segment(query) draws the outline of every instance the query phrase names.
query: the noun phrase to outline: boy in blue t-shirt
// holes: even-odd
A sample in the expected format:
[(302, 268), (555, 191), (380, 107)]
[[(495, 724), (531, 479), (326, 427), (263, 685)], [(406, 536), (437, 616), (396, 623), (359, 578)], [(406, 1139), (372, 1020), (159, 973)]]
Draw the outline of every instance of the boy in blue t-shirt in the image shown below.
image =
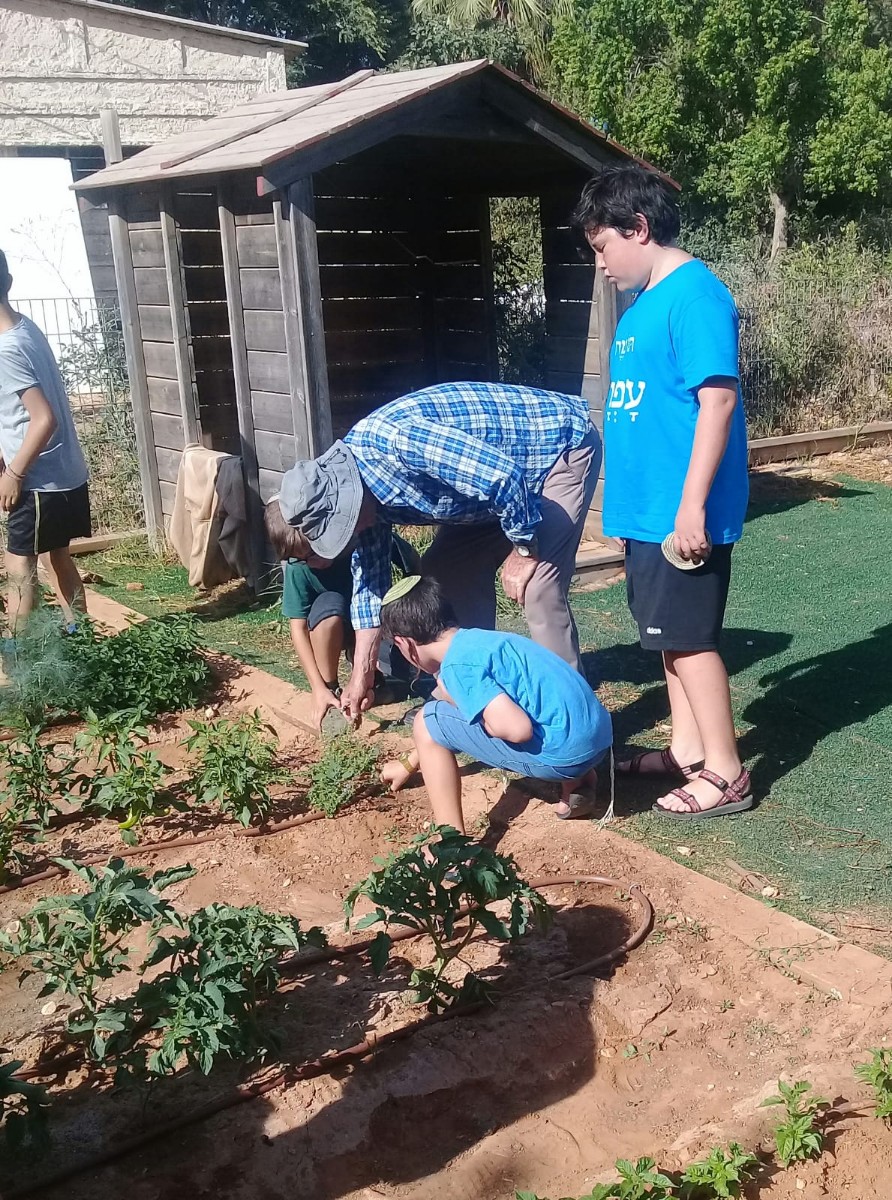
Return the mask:
[[(610, 380), (604, 415), (605, 476), (603, 514), (604, 534), (624, 541), (629, 606), (639, 626), (641, 646), (662, 651), (672, 717), (671, 747), (640, 754), (619, 767), (627, 774), (674, 774), (686, 783), (658, 799), (655, 810), (671, 819), (688, 819), (739, 812), (752, 806), (749, 772), (742, 765), (736, 744), (727, 674), (718, 649), (730, 578), (732, 549), (741, 536), (748, 495), (746, 428), (739, 390), (738, 313), (730, 293), (706, 266), (674, 245), (681, 225), (674, 195), (657, 174), (632, 164), (606, 168), (585, 186), (575, 217), (608, 281), (634, 298), (619, 320), (611, 351)], [(681, 568), (669, 561), (673, 553), (681, 559)]]
[(415, 576), (399, 582), (385, 597), (382, 613), (382, 631), (416, 667), (439, 677), (438, 698), (429, 701), (414, 719), (415, 752), (383, 767), (382, 778), (397, 792), (417, 768), (421, 769), (436, 823), (465, 831), (457, 753), (465, 753), (484, 764), (534, 778), (561, 781), (561, 800), (555, 809), (561, 819), (591, 815), (592, 795), (579, 792), (580, 787), (595, 788), (595, 768), (612, 745), (611, 719), (581, 674), (551, 651), (522, 636), (488, 630), (459, 628), (451, 607), (434, 579)]

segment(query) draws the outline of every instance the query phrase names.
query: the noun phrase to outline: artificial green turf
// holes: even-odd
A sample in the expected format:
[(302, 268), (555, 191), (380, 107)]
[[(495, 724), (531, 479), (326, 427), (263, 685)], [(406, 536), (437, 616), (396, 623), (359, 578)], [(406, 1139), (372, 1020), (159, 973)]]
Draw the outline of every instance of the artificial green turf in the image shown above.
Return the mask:
[[(688, 865), (721, 873), (724, 858), (764, 874), (781, 888), (781, 904), (804, 915), (892, 907), (892, 570), (887, 542), (892, 525), (892, 488), (845, 478), (836, 488), (805, 478), (786, 479), (773, 490), (760, 483), (743, 541), (736, 550), (724, 645), (743, 755), (752, 769), (759, 806), (749, 815), (673, 825), (650, 813), (650, 805), (663, 788), (657, 780), (617, 781), (618, 830), (674, 855), (679, 844), (693, 849)], [(659, 657), (638, 648), (622, 584), (602, 591), (574, 595), (574, 606), (590, 673), (600, 680), (600, 694), (614, 713), (617, 743), (664, 744), (667, 739), (665, 690), (659, 677)], [(108, 581), (107, 593), (149, 614), (196, 608), (208, 643), (301, 685), (283, 621), (269, 600), (227, 613), (195, 599), (182, 568), (126, 565), (126, 549), (96, 557), (92, 567)], [(145, 591), (130, 594), (122, 585), (133, 578), (145, 583)]]

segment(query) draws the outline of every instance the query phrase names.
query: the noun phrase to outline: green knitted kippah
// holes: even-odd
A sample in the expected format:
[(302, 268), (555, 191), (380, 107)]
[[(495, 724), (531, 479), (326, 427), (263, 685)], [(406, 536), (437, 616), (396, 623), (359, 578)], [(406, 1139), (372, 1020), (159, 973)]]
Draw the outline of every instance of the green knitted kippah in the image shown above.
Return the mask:
[(393, 585), (387, 592), (383, 598), (382, 604), (386, 605), (402, 598), (410, 592), (421, 580), (421, 575), (411, 575), (403, 578)]

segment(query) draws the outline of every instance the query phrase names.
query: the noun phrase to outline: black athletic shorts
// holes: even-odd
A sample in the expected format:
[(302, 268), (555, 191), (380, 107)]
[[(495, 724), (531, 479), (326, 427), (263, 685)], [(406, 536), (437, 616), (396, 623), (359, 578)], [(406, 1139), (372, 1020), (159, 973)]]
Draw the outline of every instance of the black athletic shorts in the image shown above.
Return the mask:
[(81, 487), (68, 491), (23, 491), (19, 503), (9, 515), (7, 545), (9, 553), (20, 556), (32, 556), (65, 547), (75, 538), (91, 536), (92, 530), (88, 486), (85, 482)]
[(682, 570), (671, 565), (663, 555), (660, 543), (626, 540), (626, 577), (629, 608), (638, 625), (641, 646), (646, 649), (688, 652), (718, 649), (729, 587), (733, 544), (716, 545), (705, 563), (693, 570)]

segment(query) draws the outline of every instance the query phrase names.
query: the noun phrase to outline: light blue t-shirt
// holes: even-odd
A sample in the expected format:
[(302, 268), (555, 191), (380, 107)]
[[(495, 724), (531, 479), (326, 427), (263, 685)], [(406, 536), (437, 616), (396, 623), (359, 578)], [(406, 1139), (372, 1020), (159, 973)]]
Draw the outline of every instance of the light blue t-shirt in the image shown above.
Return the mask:
[[(605, 405), (603, 531), (608, 536), (660, 543), (673, 529), (692, 452), (695, 427), (699, 413), (698, 390), (708, 379), (720, 376), (738, 379), (738, 313), (730, 292), (700, 260), (693, 260), (678, 267), (652, 288), (640, 293), (618, 323), (610, 358), (610, 386)], [(747, 448), (745, 420), (738, 387), (738, 402), (734, 412), (727, 446), (707, 500), (706, 525), (715, 545), (740, 540), (748, 499)]]
[(28, 429), (30, 417), (22, 401), (22, 393), (33, 387), (41, 388), (56, 418), (56, 428), (45, 446), (26, 473), (22, 488), (37, 491), (69, 491), (80, 487), (87, 481), (88, 471), (74, 425), (70, 406), (60, 371), (44, 334), (29, 318), (22, 316), (11, 329), (0, 333), (0, 448), (5, 462), (9, 464), (22, 445)]
[(580, 674), (551, 651), (520, 635), (477, 629), (460, 629), (454, 636), (441, 664), (440, 679), (462, 716), (469, 722), (478, 721), (487, 705), (504, 692), (532, 719), (535, 731), (533, 742), (519, 745), (540, 755), (543, 762), (559, 768), (587, 762), (612, 744), (611, 718)]

